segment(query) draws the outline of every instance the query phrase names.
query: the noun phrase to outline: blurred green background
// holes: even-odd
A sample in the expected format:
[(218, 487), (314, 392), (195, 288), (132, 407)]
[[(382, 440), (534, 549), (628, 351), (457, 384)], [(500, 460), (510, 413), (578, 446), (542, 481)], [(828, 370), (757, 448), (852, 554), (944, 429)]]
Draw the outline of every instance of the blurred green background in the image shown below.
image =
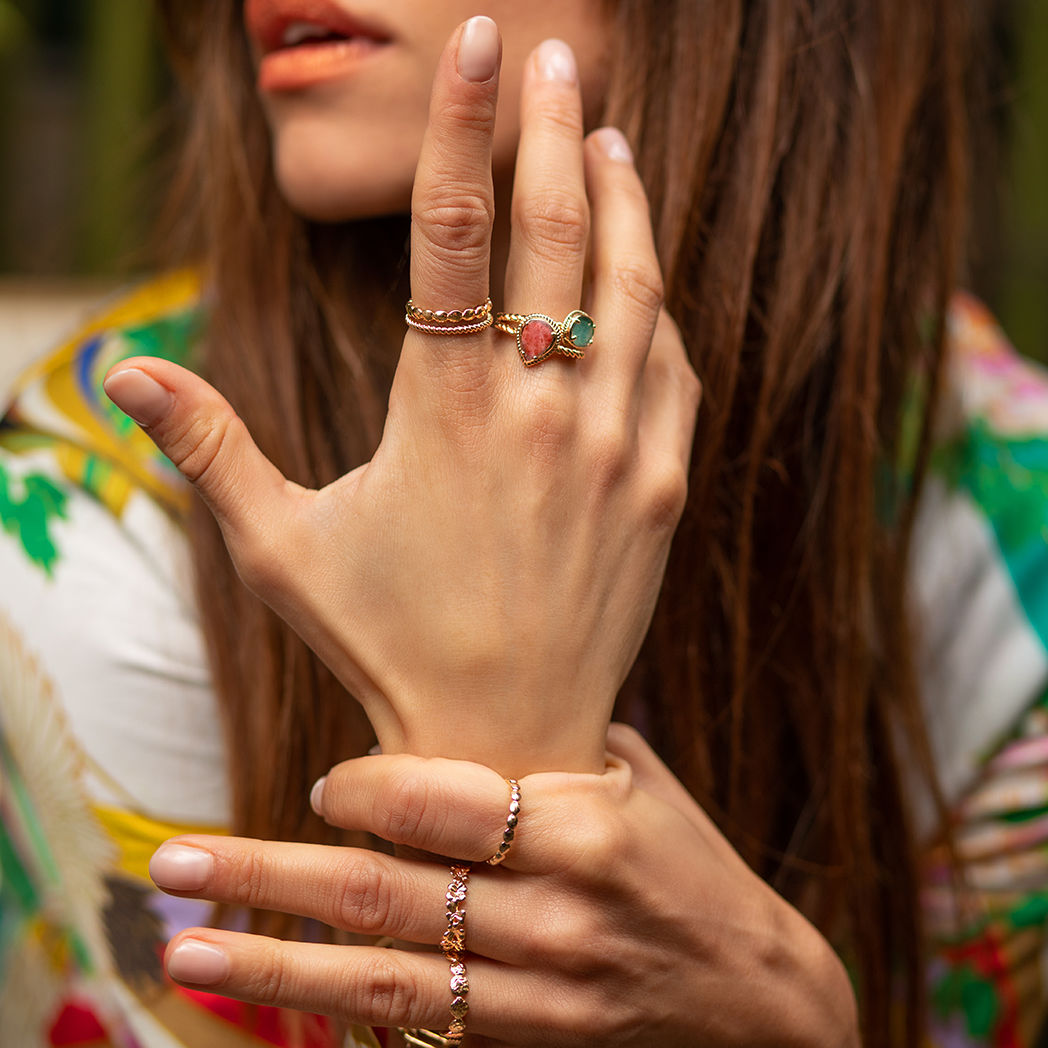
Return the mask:
[[(162, 191), (165, 149), (171, 131), (166, 107), (170, 87), (149, 0), (0, 0), (0, 277), (42, 280), (61, 278), (121, 279), (147, 266), (151, 226)], [(1048, 360), (1048, 0), (995, 0), (992, 31), (984, 40), (992, 69), (987, 114), (992, 139), (979, 147), (976, 195), (975, 256), (969, 284), (994, 308), (1014, 341), (1026, 353)]]

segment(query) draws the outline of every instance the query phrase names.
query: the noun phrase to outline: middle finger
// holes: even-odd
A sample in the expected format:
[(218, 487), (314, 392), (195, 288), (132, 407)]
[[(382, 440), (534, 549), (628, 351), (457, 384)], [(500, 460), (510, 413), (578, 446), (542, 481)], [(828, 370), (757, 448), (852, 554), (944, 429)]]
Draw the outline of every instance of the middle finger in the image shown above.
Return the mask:
[[(149, 869), (155, 883), (168, 893), (205, 898), (213, 902), (293, 914), (362, 936), (390, 938), (435, 947), (447, 929), (445, 896), (449, 883), (449, 867), (432, 862), (397, 858), (362, 849), (263, 841), (231, 837), (185, 836), (164, 843), (153, 856)], [(504, 932), (520, 923), (516, 918), (530, 893), (517, 874), (503, 870), (493, 879), (479, 866), (470, 881), (469, 896), (468, 948), (473, 952), (502, 962), (518, 963), (526, 952)]]
[(582, 156), (583, 117), (576, 62), (570, 47), (560, 40), (547, 40), (533, 53), (526, 66), (521, 106), (521, 132), (513, 190), (511, 247), (507, 270), (504, 311), (521, 314), (544, 313), (559, 321), (571, 311), (580, 308), (590, 221)]

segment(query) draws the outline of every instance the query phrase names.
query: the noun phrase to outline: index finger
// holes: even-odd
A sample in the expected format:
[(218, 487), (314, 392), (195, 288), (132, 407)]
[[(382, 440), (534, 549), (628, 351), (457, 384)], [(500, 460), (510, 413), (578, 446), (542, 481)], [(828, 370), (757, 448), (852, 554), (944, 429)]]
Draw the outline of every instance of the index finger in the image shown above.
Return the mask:
[(431, 310), (465, 309), (483, 303), (488, 296), (490, 243), (494, 206), (491, 163), (492, 137), (496, 107), (501, 41), (494, 21), (479, 15), (462, 25), (442, 54), (435, 77), (427, 129), (423, 142), (412, 195), (411, 276), (412, 299), (420, 308)]

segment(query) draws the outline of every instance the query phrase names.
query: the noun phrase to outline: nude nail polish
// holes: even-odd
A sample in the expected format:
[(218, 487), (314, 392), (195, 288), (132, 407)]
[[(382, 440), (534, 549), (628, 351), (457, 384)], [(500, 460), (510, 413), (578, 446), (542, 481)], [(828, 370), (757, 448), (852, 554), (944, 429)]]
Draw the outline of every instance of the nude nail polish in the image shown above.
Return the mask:
[(497, 26), (493, 20), (485, 16), (476, 16), (466, 23), (460, 39), (457, 62), (459, 73), (467, 81), (481, 83), (490, 80), (496, 72), (499, 54), (499, 36)]
[(545, 80), (574, 84), (578, 79), (577, 64), (572, 49), (563, 41), (556, 39), (550, 39), (543, 42), (536, 51), (537, 66), (540, 74)]
[(195, 891), (205, 887), (212, 874), (214, 866), (213, 855), (202, 849), (178, 844), (166, 843), (155, 852), (150, 860), (149, 867), (150, 876), (158, 887), (179, 891)]
[(123, 411), (141, 425), (146, 426), (154, 425), (163, 419), (170, 410), (174, 399), (172, 393), (145, 372), (137, 368), (127, 368), (110, 375), (104, 382), (104, 390), (111, 400)]
[(633, 163), (634, 155), (625, 137), (621, 131), (613, 127), (605, 127), (593, 133), (593, 139), (605, 155), (610, 159), (625, 163)]
[(177, 981), (200, 985), (213, 985), (221, 982), (228, 976), (230, 969), (230, 962), (226, 952), (214, 945), (193, 939), (186, 939), (175, 948), (167, 959), (167, 970), (170, 976)]

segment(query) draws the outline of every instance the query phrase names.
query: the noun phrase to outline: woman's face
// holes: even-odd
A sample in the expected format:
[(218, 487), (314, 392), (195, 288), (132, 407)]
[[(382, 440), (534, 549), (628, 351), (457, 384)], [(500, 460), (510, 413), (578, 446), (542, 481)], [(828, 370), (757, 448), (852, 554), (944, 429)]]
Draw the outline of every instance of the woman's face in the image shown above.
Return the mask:
[(245, 0), (245, 20), (256, 63), (260, 95), (273, 137), (275, 167), (280, 187), (292, 206), (305, 216), (322, 221), (344, 220), (406, 211), (427, 116), (432, 79), (440, 54), (456, 25), (477, 14), (489, 15), (498, 23), (503, 39), (503, 58), (495, 149), (495, 169), (500, 175), (511, 171), (519, 129), (520, 81), (525, 60), (532, 49), (551, 35), (566, 40), (575, 50), (589, 120), (599, 116), (603, 94), (608, 31), (604, 14), (605, 0)]

